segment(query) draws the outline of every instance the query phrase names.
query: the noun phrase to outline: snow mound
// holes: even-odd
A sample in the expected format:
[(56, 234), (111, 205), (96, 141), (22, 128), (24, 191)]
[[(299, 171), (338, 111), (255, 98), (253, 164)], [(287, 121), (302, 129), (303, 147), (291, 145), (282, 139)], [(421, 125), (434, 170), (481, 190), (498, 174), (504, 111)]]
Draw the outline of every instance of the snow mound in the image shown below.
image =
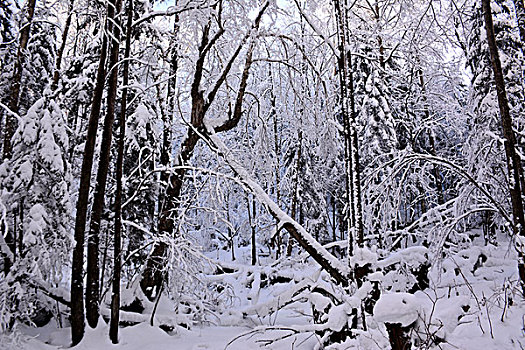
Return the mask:
[(364, 266), (368, 264), (372, 264), (373, 265), (377, 263), (377, 254), (367, 248), (356, 248), (354, 252), (354, 257), (353, 255), (350, 259), (350, 264), (352, 267), (359, 266), (363, 267)]
[(413, 323), (417, 320), (419, 314), (420, 304), (416, 297), (414, 295), (406, 293), (394, 293), (390, 294), (383, 294), (374, 307), (374, 314), (375, 318), (378, 322), (389, 323), (398, 323), (405, 327)]

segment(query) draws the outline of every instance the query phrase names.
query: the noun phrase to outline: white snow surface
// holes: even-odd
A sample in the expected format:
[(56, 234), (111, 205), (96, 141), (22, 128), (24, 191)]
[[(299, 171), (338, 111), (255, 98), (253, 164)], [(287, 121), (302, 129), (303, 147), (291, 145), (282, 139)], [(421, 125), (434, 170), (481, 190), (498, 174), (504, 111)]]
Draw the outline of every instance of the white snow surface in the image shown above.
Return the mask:
[[(109, 327), (101, 318), (98, 329), (87, 329), (84, 340), (73, 349), (132, 350), (175, 349), (179, 350), (216, 349), (272, 349), (319, 349), (319, 335), (314, 332), (325, 329), (340, 330), (346, 325), (352, 308), (361, 305), (357, 302), (370, 290), (371, 284), (367, 282), (343, 303), (331, 308), (323, 317), (324, 324), (314, 324), (312, 318), (312, 303), (318, 309), (325, 309), (330, 303), (329, 299), (313, 291), (317, 286), (335, 292), (327, 274), (313, 261), (302, 262), (283, 260), (279, 263), (263, 257), (257, 266), (249, 265), (250, 254), (249, 247), (238, 247), (236, 262), (229, 262), (229, 252), (221, 250), (217, 258), (225, 266), (236, 272), (209, 276), (215, 281), (222, 281), (230, 286), (233, 295), (230, 307), (217, 313), (204, 322), (192, 324), (189, 330), (179, 326), (168, 334), (157, 327), (150, 326), (148, 314), (122, 313), (127, 318), (135, 315), (140, 324), (120, 329), (120, 344), (112, 345), (108, 338)], [(525, 344), (525, 338), (523, 330), (525, 306), (517, 280), (517, 268), (514, 241), (500, 237), (498, 246), (484, 245), (479, 242), (432, 265), (429, 276), (430, 287), (414, 294), (398, 293), (382, 289), (382, 295), (375, 307), (374, 316), (367, 314), (367, 331), (360, 330), (360, 336), (332, 346), (326, 349), (389, 349), (389, 344), (385, 322), (414, 326), (423, 341), (427, 336), (425, 330), (442, 340), (438, 345), (432, 345), (429, 349), (495, 350), (518, 349)], [(55, 350), (69, 348), (70, 328), (58, 328), (56, 320), (52, 320), (47, 326), (38, 329), (19, 324), (14, 334), (0, 334), (0, 349)], [(179, 321), (182, 315), (171, 312), (173, 304), (167, 300), (160, 303), (156, 323), (168, 320)], [(414, 253), (417, 249), (410, 248), (392, 256), (409, 260), (410, 250)], [(269, 285), (268, 278), (275, 276), (287, 276), (291, 279)], [(480, 255), (485, 255), (486, 261), (480, 265)], [(384, 260), (378, 254), (378, 266)], [(421, 254), (416, 254), (415, 260), (421, 259)], [(124, 295), (122, 299), (129, 299), (130, 295)], [(292, 298), (290, 303), (284, 303), (288, 298)], [(209, 254), (215, 258), (216, 251)]]
[(383, 294), (377, 302), (374, 309), (374, 314), (375, 318), (378, 322), (389, 323), (398, 323), (405, 327), (413, 323), (418, 319), (420, 304), (417, 299), (413, 294), (403, 293), (393, 293), (389, 294)]

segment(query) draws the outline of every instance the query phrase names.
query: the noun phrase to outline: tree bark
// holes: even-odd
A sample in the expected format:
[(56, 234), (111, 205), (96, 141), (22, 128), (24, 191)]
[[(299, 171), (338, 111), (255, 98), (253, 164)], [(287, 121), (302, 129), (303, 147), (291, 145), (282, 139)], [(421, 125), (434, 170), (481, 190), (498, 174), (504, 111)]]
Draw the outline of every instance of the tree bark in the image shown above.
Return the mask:
[[(87, 217), (87, 211), (92, 170), (98, 123), (101, 107), (104, 88), (105, 72), (105, 64), (107, 56), (107, 38), (105, 34), (103, 37), (95, 86), (92, 99), (92, 106), (89, 119), (84, 151), (78, 197), (76, 208), (75, 230), (74, 234), (75, 244), (73, 252), (71, 290), (71, 320), (72, 344), (76, 346), (83, 338), (85, 325), (84, 320), (84, 289), (83, 276), (85, 232)], [(107, 15), (108, 20), (114, 18), (114, 6), (108, 6)]]
[(409, 334), (411, 326), (404, 327), (398, 323), (385, 323), (386, 328), (389, 336), (389, 340), (392, 350), (410, 350), (412, 347)]
[[(168, 80), (167, 97), (167, 105), (168, 103), (167, 113), (163, 113), (163, 138), (160, 159), (160, 163), (162, 167), (168, 167), (170, 162), (170, 156), (172, 143), (171, 130), (173, 117), (175, 113), (175, 96), (178, 67), (178, 44), (179, 20), (179, 16), (175, 15), (174, 21), (173, 36), (172, 40), (170, 44), (172, 53), (170, 65), (170, 79)], [(160, 193), (158, 200), (159, 213), (163, 212), (164, 203), (165, 197)], [(168, 172), (162, 172), (160, 175), (160, 180), (162, 184), (167, 184), (169, 180), (169, 176)], [(175, 6), (177, 6), (177, 1), (175, 1)]]
[(73, 345), (77, 344), (82, 340), (84, 333), (84, 308), (83, 275), (85, 231), (87, 216), (87, 210), (91, 177), (96, 136), (104, 86), (105, 70), (105, 64), (107, 52), (107, 39), (104, 35), (97, 74), (97, 78), (92, 100), (92, 105), (84, 149), (84, 155), (82, 164), (78, 198), (76, 208), (75, 233), (75, 246), (73, 251), (72, 270), (71, 293), (71, 319), (72, 341)]
[(338, 64), (341, 100), (341, 111), (343, 119), (344, 129), (345, 152), (346, 194), (348, 206), (347, 214), (347, 227), (349, 244), (348, 251), (349, 256), (352, 255), (354, 235), (359, 246), (363, 246), (364, 242), (364, 230), (362, 218), (361, 188), (360, 179), (358, 139), (357, 130), (357, 117), (355, 109), (353, 79), (351, 59), (351, 54), (347, 47), (349, 41), (348, 36), (346, 12), (339, 0), (334, 0), (334, 4), (338, 29), (339, 51)]
[(119, 134), (117, 154), (116, 173), (115, 221), (114, 242), (113, 265), (112, 297), (111, 302), (111, 315), (109, 336), (113, 344), (118, 344), (118, 334), (120, 303), (121, 261), (121, 241), (122, 219), (122, 192), (123, 162), (124, 158), (126, 125), (127, 103), (129, 76), (129, 61), (131, 46), (131, 36), (133, 13), (133, 0), (128, 1), (126, 32), (126, 44), (124, 56), (123, 75), (123, 90), (121, 100), (121, 110), (119, 120)]
[(108, 81), (107, 106), (107, 110), (104, 122), (98, 168), (93, 202), (88, 240), (87, 265), (86, 296), (86, 319), (91, 328), (96, 328), (99, 317), (99, 240), (101, 219), (104, 207), (107, 178), (109, 168), (116, 100), (118, 81), (118, 66), (120, 42), (120, 25), (117, 17), (120, 13), (122, 4), (122, 0), (113, 0), (113, 4), (108, 5), (108, 9), (115, 7), (115, 13), (110, 18), (114, 20), (109, 24), (108, 28), (112, 35), (109, 65), (110, 73)]
[[(23, 66), (25, 62), (25, 52), (30, 35), (31, 25), (33, 20), (36, 2), (36, 0), (28, 0), (27, 5), (27, 13), (25, 17), (25, 22), (23, 22), (20, 33), (20, 37), (16, 61), (15, 60), (14, 73), (12, 79), (13, 83), (11, 90), (9, 101), (9, 109), (14, 113), (18, 113), (19, 109), (19, 102), (21, 86), (21, 82), (23, 70)], [(11, 157), (12, 146), (11, 142), (16, 126), (16, 121), (12, 115), (8, 114), (6, 116), (5, 124), (3, 150), (3, 160)]]
[(239, 162), (232, 157), (230, 150), (225, 147), (215, 134), (207, 133), (201, 135), (206, 139), (213, 150), (223, 157), (239, 181), (248, 190), (252, 193), (263, 203), (270, 214), (279, 221), (281, 228), (285, 229), (313, 259), (338, 283), (343, 286), (348, 286), (348, 277), (346, 271), (343, 271), (338, 259), (330, 253), (312, 237), (308, 235), (302, 226), (279, 208), (276, 204), (257, 183), (250, 178), (247, 172)]
[[(256, 266), (257, 262), (256, 241), (256, 224), (255, 220), (256, 214), (256, 203), (254, 199), (252, 202), (252, 209), (250, 207), (250, 201), (248, 196), (246, 197), (247, 203), (247, 211), (248, 215), (249, 225), (251, 229), (251, 264)], [(252, 211), (253, 210), (253, 215), (252, 213), (251, 209)]]
[[(516, 138), (512, 127), (512, 123), (503, 74), (494, 32), (490, 0), (482, 0), (486, 32), (490, 55), (494, 76), (494, 81), (496, 89), (504, 139), (504, 145), (507, 161), (507, 168), (510, 181), (509, 186), (513, 215), (513, 228), (514, 234), (522, 236), (525, 235), (525, 219), (523, 209), (523, 203), (520, 186), (521, 184), (520, 174), (523, 174), (522, 166), (518, 155), (515, 148), (516, 144)], [(525, 295), (525, 260), (522, 252), (519, 252), (519, 256), (518, 267), (524, 295)]]

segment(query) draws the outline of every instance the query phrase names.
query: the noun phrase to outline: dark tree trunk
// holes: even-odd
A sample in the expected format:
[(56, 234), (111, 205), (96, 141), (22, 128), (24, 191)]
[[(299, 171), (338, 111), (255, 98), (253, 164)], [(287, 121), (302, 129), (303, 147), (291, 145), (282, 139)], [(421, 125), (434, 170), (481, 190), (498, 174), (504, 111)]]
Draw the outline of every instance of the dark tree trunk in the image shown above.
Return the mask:
[(515, 8), (516, 13), (516, 17), (520, 35), (522, 53), (525, 54), (525, 8), (524, 1), (522, 0), (513, 0)]
[(340, 93), (339, 99), (341, 108), (340, 112), (342, 116), (344, 131), (344, 147), (345, 181), (345, 191), (346, 209), (343, 216), (345, 225), (344, 229), (347, 233), (348, 247), (348, 255), (353, 256), (353, 244), (354, 238), (352, 234), (352, 229), (353, 224), (351, 220), (352, 218), (350, 213), (351, 191), (351, 166), (350, 168), (349, 141), (348, 112), (346, 100), (347, 91), (346, 93), (347, 86), (345, 76), (345, 44), (344, 23), (342, 18), (343, 14), (339, 0), (334, 0), (334, 4), (337, 22), (338, 38), (338, 48), (339, 52), (338, 63), (338, 73)]
[(120, 304), (121, 261), (121, 241), (122, 219), (122, 196), (123, 188), (122, 184), (125, 143), (127, 101), (129, 77), (129, 61), (131, 46), (131, 36), (133, 13), (133, 0), (128, 1), (126, 32), (126, 44), (124, 56), (123, 73), (123, 90), (121, 100), (121, 110), (119, 120), (119, 136), (117, 150), (116, 177), (115, 217), (113, 268), (110, 331), (109, 330), (110, 339), (114, 345), (118, 343), (118, 332)]
[[(270, 81), (270, 92), (271, 110), (270, 114), (273, 122), (273, 130), (274, 138), (273, 142), (276, 161), (276, 165), (274, 170), (275, 176), (275, 182), (274, 186), (275, 192), (275, 196), (277, 205), (280, 205), (281, 198), (280, 185), (280, 144), (278, 132), (279, 128), (278, 122), (278, 118), (276, 108), (276, 98), (274, 92), (274, 83), (272, 69), (270, 64), (270, 67), (268, 73)], [(275, 239), (276, 252), (276, 256), (279, 257), (281, 250), (282, 239), (280, 235), (277, 235)], [(290, 238), (287, 245), (293, 244), (293, 240)], [(278, 226), (278, 220), (276, 220), (275, 225), (276, 229)], [(289, 249), (291, 255), (291, 246)]]
[(84, 322), (84, 306), (83, 275), (84, 253), (85, 230), (87, 217), (87, 210), (95, 144), (99, 117), (101, 106), (104, 87), (105, 71), (105, 64), (107, 53), (107, 39), (104, 35), (102, 44), (97, 75), (95, 88), (93, 93), (92, 104), (85, 144), (81, 173), (78, 198), (76, 208), (75, 233), (75, 246), (73, 252), (71, 289), (71, 319), (72, 341), (73, 345), (77, 344), (83, 339), (85, 325)]
[[(495, 38), (492, 16), (490, 0), (482, 0), (487, 38), (494, 76), (494, 81), (497, 93), (498, 102), (500, 113), (504, 140), (504, 145), (507, 161), (507, 165), (510, 182), (510, 192), (514, 223), (513, 228), (514, 234), (524, 236), (525, 220), (523, 209), (523, 203), (521, 193), (521, 175), (523, 171), (520, 159), (515, 149), (516, 143), (516, 138), (512, 127), (512, 123), (501, 64)], [(523, 254), (520, 251), (519, 256), (518, 267), (524, 295), (525, 295), (525, 267)]]
[[(166, 255), (168, 246), (165, 242), (158, 242), (154, 247), (146, 263), (146, 266), (141, 279), (141, 288), (148, 299), (153, 300), (160, 288), (165, 278), (165, 275), (163, 267), (164, 259)], [(173, 213), (178, 209), (180, 195), (185, 174), (185, 169), (178, 168), (170, 175), (168, 184), (165, 195), (165, 199), (162, 212), (161, 211), (158, 226), (158, 231), (160, 235), (172, 235), (174, 230), (174, 221), (172, 217)], [(195, 132), (190, 127), (186, 138), (182, 146), (181, 151), (175, 165), (177, 166), (186, 164), (193, 154), (193, 152), (199, 138)]]
[(385, 324), (389, 337), (390, 344), (392, 350), (410, 350), (412, 345), (410, 339), (409, 333), (411, 326), (406, 327), (402, 327), (402, 325), (398, 323), (387, 323)]
[[(21, 28), (19, 44), (14, 69), (14, 73), (12, 79), (12, 84), (9, 100), (9, 109), (14, 113), (18, 113), (19, 109), (19, 103), (23, 66), (25, 62), (25, 52), (30, 35), (31, 25), (33, 19), (35, 8), (36, 0), (28, 0), (27, 5), (27, 13)], [(3, 159), (10, 158), (12, 149), (11, 140), (14, 134), (16, 127), (16, 119), (11, 115), (7, 113), (5, 124), (3, 150)]]
[[(105, 64), (107, 56), (107, 51), (108, 41), (105, 34), (103, 37), (95, 88), (93, 93), (92, 106), (89, 119), (83, 158), (78, 198), (76, 209), (75, 234), (75, 245), (73, 253), (71, 289), (71, 320), (72, 338), (73, 346), (77, 344), (83, 339), (85, 325), (84, 320), (83, 270), (84, 258), (84, 246), (90, 185), (99, 117), (101, 109), (105, 78)], [(109, 5), (107, 11), (107, 19), (106, 26), (108, 31), (112, 30), (112, 22), (115, 16), (116, 1), (114, 0)], [(96, 305), (98, 311), (98, 270), (95, 272), (97, 280), (95, 285), (88, 283), (88, 288), (94, 288), (94, 292), (97, 296)], [(93, 289), (89, 292), (87, 298), (90, 302), (87, 308), (93, 307), (92, 298)], [(90, 275), (93, 276), (93, 270)]]
[[(179, 25), (178, 20), (179, 18), (177, 14), (174, 21), (173, 38), (171, 44), (172, 53), (170, 67), (170, 76), (167, 93), (168, 110), (163, 116), (163, 138), (160, 162), (162, 167), (169, 167), (170, 163), (170, 155), (172, 147), (172, 140), (171, 131), (173, 116), (175, 112), (175, 101), (176, 81), (178, 69), (178, 37)], [(166, 193), (159, 193), (158, 204), (159, 211), (158, 230), (159, 234), (166, 233), (166, 230), (173, 226), (168, 221), (170, 216), (178, 207), (178, 202), (174, 203), (171, 202), (174, 195), (178, 199), (181, 189), (185, 170), (179, 169), (172, 175), (167, 171), (162, 171), (160, 178), (161, 184), (166, 185)], [(164, 278), (162, 269), (160, 267), (165, 256), (167, 247), (164, 242), (159, 242), (154, 248), (146, 263), (146, 267), (142, 276), (141, 285), (144, 294), (151, 300), (156, 290), (158, 292)], [(192, 152), (195, 145), (193, 145), (191, 152)]]
[(62, 35), (62, 40), (61, 45), (57, 54), (55, 72), (54, 71), (52, 86), (53, 90), (57, 88), (60, 74), (61, 64), (62, 62), (69, 31), (71, 24), (73, 13), (74, 0), (71, 0), (69, 4), (68, 14)]
[(256, 214), (256, 202), (254, 199), (252, 202), (252, 213), (250, 216), (250, 203), (248, 198), (247, 196), (248, 208), (249, 222), (251, 229), (251, 263), (252, 265), (256, 265), (257, 261), (256, 240), (256, 220), (255, 222)]
[(352, 70), (351, 57), (350, 51), (346, 51), (346, 56), (347, 60), (348, 90), (349, 110), (350, 114), (349, 129), (350, 138), (349, 143), (351, 143), (350, 152), (351, 160), (350, 164), (352, 168), (350, 173), (352, 182), (351, 188), (352, 194), (352, 213), (354, 225), (353, 229), (357, 238), (357, 244), (362, 248), (364, 244), (364, 229), (362, 215), (361, 184), (359, 145), (357, 130), (357, 115), (355, 107), (354, 92), (354, 87)]
[[(163, 138), (160, 159), (160, 163), (162, 167), (168, 167), (170, 163), (170, 156), (172, 145), (172, 141), (171, 132), (173, 117), (175, 113), (175, 96), (178, 67), (178, 43), (179, 21), (179, 16), (176, 14), (174, 21), (173, 36), (170, 45), (171, 49), (170, 78), (168, 82), (167, 97), (167, 113), (163, 113)], [(162, 217), (162, 213), (164, 210), (164, 204), (165, 196), (161, 194), (158, 199), (159, 216)], [(162, 184), (167, 184), (169, 180), (169, 172), (163, 171), (161, 174), (160, 179)], [(177, 5), (177, 1), (175, 1), (175, 6)]]
[(339, 0), (334, 0), (334, 4), (338, 29), (339, 50), (338, 65), (340, 89), (341, 108), (344, 130), (345, 150), (346, 194), (349, 210), (347, 213), (347, 227), (349, 243), (349, 255), (352, 255), (352, 248), (354, 237), (355, 237), (359, 246), (363, 246), (364, 242), (364, 230), (362, 218), (361, 188), (360, 179), (359, 157), (357, 127), (357, 117), (355, 109), (354, 93), (351, 54), (347, 47), (348, 41), (348, 35), (346, 11)]
[[(204, 116), (202, 112), (204, 105), (204, 99), (199, 88), (205, 56), (202, 54), (208, 43), (209, 26), (204, 29), (200, 50), (201, 54), (197, 62), (196, 73), (191, 93), (192, 101), (191, 126), (188, 128), (186, 137), (182, 143), (180, 152), (175, 162), (174, 166), (181, 166), (187, 164), (192, 155), (199, 138), (194, 129), (202, 131), (202, 121)], [(178, 208), (180, 195), (186, 170), (178, 167), (169, 177), (163, 205), (159, 216), (158, 231), (160, 235), (172, 236), (174, 232), (174, 222), (173, 215)], [(165, 277), (162, 264), (166, 255), (168, 246), (163, 242), (156, 244), (151, 254), (146, 263), (146, 267), (142, 276), (141, 282), (141, 286), (144, 293), (151, 301), (154, 297), (155, 291), (159, 291)]]
[(115, 7), (115, 13), (111, 17), (115, 23), (108, 26), (109, 31), (112, 35), (109, 65), (110, 73), (108, 81), (107, 106), (107, 111), (104, 122), (99, 161), (93, 202), (88, 240), (87, 265), (86, 296), (86, 319), (91, 328), (96, 328), (99, 317), (99, 240), (101, 219), (104, 207), (107, 178), (109, 168), (116, 100), (118, 81), (118, 66), (120, 42), (120, 24), (115, 14), (119, 14), (121, 10), (122, 0), (117, 0), (107, 8)]

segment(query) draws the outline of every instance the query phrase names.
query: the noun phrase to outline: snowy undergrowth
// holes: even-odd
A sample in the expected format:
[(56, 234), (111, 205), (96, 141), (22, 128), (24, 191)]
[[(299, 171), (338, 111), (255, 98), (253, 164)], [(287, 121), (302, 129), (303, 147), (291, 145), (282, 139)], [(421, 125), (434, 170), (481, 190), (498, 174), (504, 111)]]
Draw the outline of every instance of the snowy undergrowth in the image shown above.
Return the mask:
[[(366, 313), (366, 331), (360, 318), (353, 338), (339, 339), (338, 343), (329, 344), (326, 349), (386, 349), (390, 347), (385, 322), (399, 323), (410, 328), (409, 335), (414, 348), (427, 349), (518, 349), (525, 346), (523, 317), (525, 313), (525, 306), (517, 284), (516, 254), (509, 241), (501, 238), (498, 246), (482, 244), (481, 240), (470, 247), (438, 259), (427, 248), (415, 247), (400, 250), (383, 260), (380, 251), (357, 251), (355, 262), (362, 264), (368, 262), (380, 270), (369, 274), (369, 281), (350, 296), (330, 281), (327, 274), (320, 271), (314, 262), (298, 260), (273, 262), (262, 260), (260, 267), (247, 264), (249, 252), (240, 247), (237, 262), (225, 262), (227, 252), (209, 257), (222, 261), (216, 273), (201, 276), (209, 285), (219, 289), (228, 300), (198, 322), (192, 320), (191, 327), (173, 311), (174, 305), (168, 300), (161, 301), (155, 323), (162, 323), (162, 318), (170, 318), (175, 327), (169, 334), (149, 324), (148, 312), (134, 315), (140, 324), (122, 329), (121, 342), (118, 346), (111, 345), (107, 337), (108, 327), (102, 320), (96, 330), (90, 330), (78, 349), (157, 349), (165, 347), (179, 349), (249, 349), (263, 347), (271, 349), (307, 349), (322, 348), (323, 338), (348, 328), (352, 310), (369, 292), (371, 283), (379, 282), (382, 296), (376, 304), (373, 316)], [(69, 342), (69, 328), (58, 328), (56, 322), (52, 322), (43, 328), (18, 327), (16, 337), (3, 335), (0, 342), (2, 348), (31, 349), (54, 349), (66, 347)], [(406, 292), (417, 282), (413, 271), (426, 262), (432, 263), (428, 275), (428, 287), (412, 294)], [(316, 314), (313, 309), (327, 311)]]

